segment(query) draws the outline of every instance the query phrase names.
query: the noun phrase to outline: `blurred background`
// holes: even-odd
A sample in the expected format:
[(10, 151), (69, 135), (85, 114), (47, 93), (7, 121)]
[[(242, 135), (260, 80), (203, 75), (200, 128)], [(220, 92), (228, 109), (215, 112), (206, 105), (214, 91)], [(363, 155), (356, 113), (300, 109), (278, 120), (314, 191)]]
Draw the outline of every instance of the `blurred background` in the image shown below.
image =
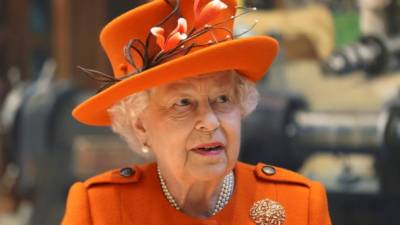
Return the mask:
[[(336, 225), (398, 225), (400, 220), (400, 75), (400, 0), (242, 0), (239, 4), (249, 7), (257, 7), (259, 11), (240, 17), (236, 22), (236, 33), (246, 32), (257, 19), (258, 25), (244, 35), (271, 35), (281, 43), (280, 53), (268, 75), (258, 86), (261, 94), (260, 104), (255, 112), (244, 121), (241, 160), (252, 164), (263, 162), (291, 169), (323, 183), (327, 190), (332, 223)], [(53, 225), (60, 223), (69, 186), (76, 180), (82, 180), (100, 172), (147, 160), (133, 153), (121, 139), (105, 127), (89, 127), (72, 120), (71, 109), (96, 91), (97, 83), (83, 75), (77, 66), (96, 69), (111, 74), (111, 68), (98, 42), (98, 34), (104, 25), (119, 14), (146, 2), (141, 0), (0, 0), (0, 225)]]

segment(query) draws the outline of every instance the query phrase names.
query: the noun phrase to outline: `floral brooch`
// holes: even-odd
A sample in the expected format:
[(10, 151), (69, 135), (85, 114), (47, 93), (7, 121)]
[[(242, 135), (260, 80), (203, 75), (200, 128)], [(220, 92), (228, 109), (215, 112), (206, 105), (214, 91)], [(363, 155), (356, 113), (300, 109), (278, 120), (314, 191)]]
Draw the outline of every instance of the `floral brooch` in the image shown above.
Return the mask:
[(250, 210), (250, 216), (257, 225), (280, 225), (284, 224), (286, 218), (285, 211), (284, 207), (279, 203), (275, 201), (268, 199), (264, 199), (258, 201), (254, 203), (253, 207)]

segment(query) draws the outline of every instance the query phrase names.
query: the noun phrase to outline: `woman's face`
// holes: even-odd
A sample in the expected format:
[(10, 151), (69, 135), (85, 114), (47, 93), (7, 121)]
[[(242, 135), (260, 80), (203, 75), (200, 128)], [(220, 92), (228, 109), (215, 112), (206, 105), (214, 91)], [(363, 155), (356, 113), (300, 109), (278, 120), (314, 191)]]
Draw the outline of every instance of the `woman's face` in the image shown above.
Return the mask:
[(223, 176), (234, 167), (238, 157), (240, 142), (241, 114), (235, 86), (237, 81), (235, 75), (229, 72), (218, 72), (199, 77), (182, 80), (164, 85), (151, 90), (149, 106), (144, 111), (135, 125), (139, 131), (141, 139), (153, 152), (160, 167), (164, 173), (183, 179), (191, 179), (204, 181), (214, 179)]

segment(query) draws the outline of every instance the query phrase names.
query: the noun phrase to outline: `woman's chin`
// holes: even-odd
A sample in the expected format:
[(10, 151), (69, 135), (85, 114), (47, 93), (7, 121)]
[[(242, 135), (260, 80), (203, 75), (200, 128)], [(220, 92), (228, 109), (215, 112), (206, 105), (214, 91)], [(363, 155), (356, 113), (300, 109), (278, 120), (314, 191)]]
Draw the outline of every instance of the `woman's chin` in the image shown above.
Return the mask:
[(197, 179), (195, 180), (202, 181), (212, 181), (218, 179), (220, 179), (226, 175), (225, 172), (226, 174), (225, 170), (208, 169), (204, 169), (206, 170), (197, 171), (191, 175)]
[(190, 165), (190, 173), (191, 173), (193, 177), (195, 177), (200, 180), (211, 180), (222, 177), (222, 176), (226, 175), (229, 170), (227, 160), (208, 160), (206, 161), (202, 161), (194, 163)]

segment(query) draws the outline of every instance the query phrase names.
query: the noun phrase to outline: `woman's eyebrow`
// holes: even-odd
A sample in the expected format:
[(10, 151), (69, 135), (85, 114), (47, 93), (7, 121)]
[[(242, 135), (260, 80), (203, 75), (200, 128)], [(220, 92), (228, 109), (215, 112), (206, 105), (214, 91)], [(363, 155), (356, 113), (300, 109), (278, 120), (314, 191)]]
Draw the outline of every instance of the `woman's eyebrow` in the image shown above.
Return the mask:
[(170, 87), (168, 87), (160, 92), (157, 93), (158, 98), (166, 100), (169, 99), (181, 96), (187, 96), (194, 92), (192, 89), (187, 87), (188, 86), (180, 85), (173, 85)]

